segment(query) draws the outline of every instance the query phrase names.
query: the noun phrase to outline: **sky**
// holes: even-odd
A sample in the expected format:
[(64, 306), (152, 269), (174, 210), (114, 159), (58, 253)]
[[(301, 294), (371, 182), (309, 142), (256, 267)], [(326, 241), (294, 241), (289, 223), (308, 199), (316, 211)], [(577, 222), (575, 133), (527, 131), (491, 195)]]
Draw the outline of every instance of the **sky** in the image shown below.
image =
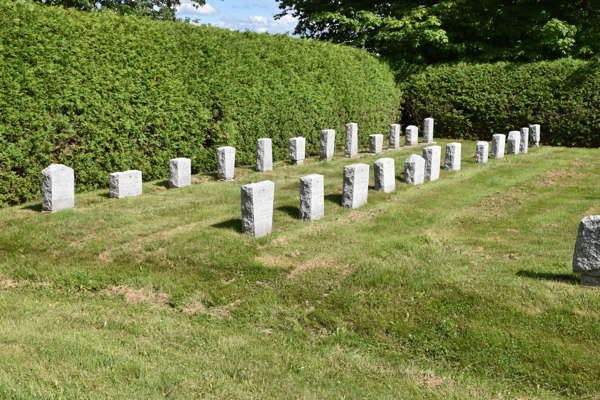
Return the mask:
[(241, 0), (208, 0), (204, 6), (198, 9), (194, 8), (190, 0), (181, 0), (181, 6), (179, 6), (176, 14), (178, 18), (200, 19), (200, 24), (210, 24), (218, 27), (243, 31), (248, 30), (260, 33), (284, 33), (289, 32), (291, 35), (296, 25), (296, 19), (288, 15), (278, 20), (274, 20), (273, 16), (280, 12), (277, 2), (270, 0), (247, 1)]

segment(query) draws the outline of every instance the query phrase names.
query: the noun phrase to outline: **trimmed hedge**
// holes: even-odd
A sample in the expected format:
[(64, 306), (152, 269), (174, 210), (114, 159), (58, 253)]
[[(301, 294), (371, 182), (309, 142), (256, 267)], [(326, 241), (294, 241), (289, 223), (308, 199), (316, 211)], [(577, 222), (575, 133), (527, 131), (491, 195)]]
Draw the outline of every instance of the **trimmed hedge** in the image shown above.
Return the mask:
[(388, 124), (399, 121), (400, 95), (392, 73), (386, 65), (364, 51), (317, 41), (306, 41), (286, 36), (235, 32), (222, 29), (100, 13), (84, 13), (73, 10), (0, 0), (0, 207), (39, 197), (39, 172), (50, 163), (62, 163), (75, 169), (77, 191), (107, 187), (107, 173), (131, 169), (143, 170), (145, 180), (166, 178), (169, 158), (191, 157), (194, 172), (215, 170), (215, 147), (229, 145), (237, 147), (237, 164), (254, 164), (256, 138), (272, 137), (274, 160), (287, 159), (287, 138), (306, 136), (308, 154), (318, 154), (319, 130), (336, 128), (338, 144), (342, 144), (344, 123), (359, 122), (362, 143), (365, 147), (368, 135), (386, 132)]
[(600, 63), (565, 59), (559, 61), (524, 64), (501, 63), (472, 65), (462, 64), (433, 66), (420, 73), (412, 75), (401, 85), (404, 90), (404, 121), (422, 122), (425, 117), (435, 117), (435, 137), (477, 140), (491, 140), (492, 135), (498, 133), (506, 134), (510, 131), (534, 124), (541, 124), (541, 143), (549, 145), (587, 147), (600, 147)]

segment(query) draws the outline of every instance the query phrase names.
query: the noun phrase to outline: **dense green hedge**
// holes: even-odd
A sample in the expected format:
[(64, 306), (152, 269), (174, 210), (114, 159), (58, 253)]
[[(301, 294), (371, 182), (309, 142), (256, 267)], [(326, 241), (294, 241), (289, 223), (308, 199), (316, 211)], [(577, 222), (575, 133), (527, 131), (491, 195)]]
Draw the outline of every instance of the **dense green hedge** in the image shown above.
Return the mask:
[[(222, 145), (236, 146), (238, 164), (253, 164), (255, 160), (255, 141), (261, 137), (272, 137), (275, 160), (287, 159), (287, 138), (305, 135), (309, 154), (317, 154), (319, 129), (336, 129), (341, 133), (346, 122), (359, 122), (362, 144), (366, 145), (367, 135), (385, 132), (388, 124), (399, 121), (400, 97), (390, 70), (375, 57), (362, 51), (315, 41), (305, 41), (285, 36), (234, 32), (222, 29), (71, 10), (0, 0), (0, 207), (39, 197), (39, 173), (48, 163), (63, 163), (75, 169), (77, 191), (106, 187), (108, 172), (132, 169), (143, 170), (144, 180), (166, 177), (169, 158), (188, 157), (192, 159), (194, 172), (215, 170), (215, 148)], [(340, 145), (343, 135), (337, 134)]]
[(551, 145), (589, 147), (600, 147), (600, 65), (596, 62), (589, 62), (565, 59), (557, 61), (526, 64), (515, 64), (505, 63), (470, 65), (462, 64), (433, 66), (420, 73), (412, 75), (402, 85), (405, 91), (403, 122), (420, 122), (427, 117), (435, 117), (435, 137), (453, 138), (491, 140), (492, 135), (498, 133), (506, 134), (510, 131), (536, 123), (541, 125), (541, 143)]

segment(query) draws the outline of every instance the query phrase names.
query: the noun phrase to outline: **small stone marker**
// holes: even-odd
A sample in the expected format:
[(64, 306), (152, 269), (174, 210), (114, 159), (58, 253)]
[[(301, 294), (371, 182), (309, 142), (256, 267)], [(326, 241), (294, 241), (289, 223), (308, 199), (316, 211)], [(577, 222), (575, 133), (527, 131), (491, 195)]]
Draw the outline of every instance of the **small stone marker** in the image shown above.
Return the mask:
[(169, 175), (168, 173), (169, 187), (172, 188), (179, 188), (191, 185), (191, 159), (187, 158), (176, 158), (170, 160), (169, 165)]
[(217, 156), (217, 172), (219, 179), (228, 181), (233, 179), (235, 175), (235, 161), (236, 149), (232, 147), (228, 146), (217, 148), (216, 154)]
[(297, 138), (292, 138), (288, 140), (288, 156), (292, 164), (297, 165), (303, 165), (305, 157), (305, 137), (295, 137)]
[(426, 118), (424, 121), (424, 129), (423, 133), (424, 143), (433, 143), (434, 120), (433, 118)]
[(461, 143), (450, 143), (446, 145), (446, 152), (445, 156), (444, 169), (449, 170), (460, 170), (461, 164)]
[(391, 158), (380, 158), (374, 163), (375, 183), (375, 189), (387, 193), (393, 192), (396, 188), (395, 165), (395, 160)]
[(342, 206), (353, 209), (357, 208), (368, 202), (368, 195), (369, 173), (369, 165), (362, 163), (349, 165), (344, 167), (343, 193)]
[(300, 179), (300, 218), (305, 221), (314, 221), (324, 217), (324, 176), (317, 174), (311, 174)]
[(358, 147), (358, 125), (355, 123), (350, 123), (346, 125), (346, 128), (344, 146), (344, 156), (348, 158), (353, 158), (357, 157)]
[(593, 286), (600, 285), (600, 215), (585, 216), (580, 222), (574, 251), (572, 267), (573, 273), (577, 273), (581, 274), (581, 285)]
[(486, 141), (480, 141), (476, 143), (476, 163), (487, 163), (488, 161), (489, 143)]
[(40, 178), (40, 186), (42, 209), (45, 212), (52, 212), (75, 207), (75, 196), (74, 173), (73, 169), (61, 164), (52, 164), (41, 171)]
[(522, 127), (520, 131), (520, 142), (519, 153), (522, 154), (526, 154), (528, 153), (529, 141), (529, 128), (525, 127)]
[(425, 178), (431, 181), (438, 180), (440, 175), (441, 151), (441, 146), (430, 146), (423, 149), (423, 157), (425, 161)]
[(413, 154), (404, 162), (404, 179), (407, 184), (415, 185), (419, 185), (424, 183), (425, 173), (425, 159), (419, 155)]
[(393, 149), (395, 150), (400, 148), (400, 142), (401, 126), (398, 124), (391, 124), (389, 127), (389, 149)]
[(510, 131), (508, 136), (507, 145), (507, 154), (519, 154), (520, 140), (520, 135), (521, 135), (520, 131)]
[(322, 130), (320, 133), (320, 159), (323, 160), (329, 161), (333, 159), (334, 150), (335, 146), (335, 134), (336, 134), (335, 130)]
[(502, 158), (504, 157), (506, 135), (500, 134), (494, 134), (492, 138), (492, 157), (493, 159)]
[(369, 152), (372, 153), (377, 154), (381, 153), (383, 149), (383, 145), (384, 135), (380, 134), (376, 134), (374, 135), (370, 135), (368, 140), (369, 144)]
[(241, 206), (242, 232), (255, 238), (259, 238), (268, 234), (272, 231), (274, 193), (275, 183), (269, 180), (241, 186)]
[(138, 170), (127, 170), (129, 171), (118, 172), (109, 174), (109, 196), (112, 198), (117, 198), (132, 197), (140, 195), (143, 193), (142, 180), (142, 172)]
[(540, 126), (539, 124), (535, 124), (529, 126), (531, 142), (533, 147), (539, 148), (540, 146), (539, 141), (540, 143)]
[(418, 144), (418, 127), (414, 126), (415, 125), (411, 125), (406, 128), (405, 133), (405, 146), (414, 146)]
[(263, 138), (257, 139), (256, 152), (256, 170), (260, 172), (270, 171), (273, 169), (272, 164), (272, 140), (269, 138)]

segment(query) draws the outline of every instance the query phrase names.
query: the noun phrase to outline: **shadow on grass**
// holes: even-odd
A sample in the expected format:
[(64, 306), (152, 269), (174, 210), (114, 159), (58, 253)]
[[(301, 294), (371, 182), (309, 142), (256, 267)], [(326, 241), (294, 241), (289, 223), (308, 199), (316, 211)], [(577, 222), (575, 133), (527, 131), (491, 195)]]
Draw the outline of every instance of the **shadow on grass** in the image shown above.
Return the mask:
[(220, 229), (233, 230), (239, 233), (242, 233), (242, 220), (238, 218), (233, 219), (228, 220), (215, 224), (211, 226)]
[(536, 272), (524, 270), (519, 270), (516, 275), (521, 277), (525, 277), (535, 279), (553, 281), (567, 283), (575, 284), (579, 284), (579, 279), (576, 275), (572, 274), (564, 274), (546, 273)]
[(288, 206), (282, 206), (275, 209), (278, 211), (280, 211), (285, 213), (291, 217), (295, 219), (299, 219), (300, 211), (298, 207)]
[(396, 180), (400, 182), (404, 183), (405, 179), (404, 178), (404, 173), (401, 174), (396, 176)]
[(97, 196), (100, 197), (106, 198), (110, 198), (110, 196), (108, 192), (101, 192), (103, 193), (98, 193)]
[(34, 204), (26, 206), (21, 207), (22, 210), (30, 210), (40, 212), (42, 211), (42, 204), (40, 203), (36, 203), (38, 204)]
[(169, 181), (167, 180), (163, 180), (158, 182), (157, 182), (152, 186), (158, 187), (162, 187), (166, 189), (169, 189)]
[(329, 201), (338, 205), (341, 205), (342, 201), (342, 194), (327, 194), (329, 195), (325, 195), (324, 198), (327, 201)]

